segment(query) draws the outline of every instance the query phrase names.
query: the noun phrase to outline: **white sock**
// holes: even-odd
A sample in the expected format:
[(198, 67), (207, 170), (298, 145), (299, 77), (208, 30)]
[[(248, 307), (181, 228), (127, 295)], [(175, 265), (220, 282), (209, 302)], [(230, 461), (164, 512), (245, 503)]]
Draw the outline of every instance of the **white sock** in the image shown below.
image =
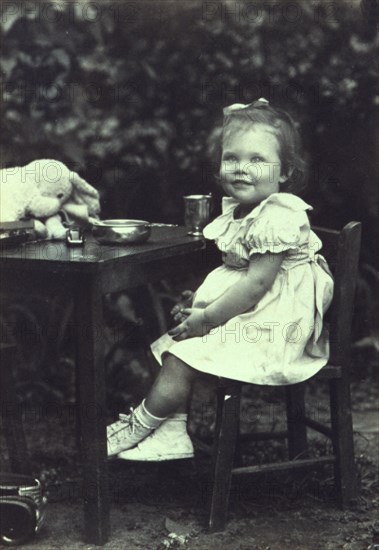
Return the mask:
[(135, 409), (135, 413), (138, 419), (143, 426), (150, 429), (155, 429), (167, 418), (165, 417), (161, 418), (153, 415), (146, 409), (145, 402), (145, 398), (140, 405)]

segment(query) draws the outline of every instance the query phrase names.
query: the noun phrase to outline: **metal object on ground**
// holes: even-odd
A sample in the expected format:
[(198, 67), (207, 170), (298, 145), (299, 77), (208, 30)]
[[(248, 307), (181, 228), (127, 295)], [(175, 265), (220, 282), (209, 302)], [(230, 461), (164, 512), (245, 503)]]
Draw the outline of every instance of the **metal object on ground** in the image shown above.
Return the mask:
[(22, 544), (39, 531), (44, 520), (47, 501), (43, 488), (39, 480), (32, 477), (19, 474), (5, 473), (0, 473), (0, 542), (4, 545), (18, 545)]

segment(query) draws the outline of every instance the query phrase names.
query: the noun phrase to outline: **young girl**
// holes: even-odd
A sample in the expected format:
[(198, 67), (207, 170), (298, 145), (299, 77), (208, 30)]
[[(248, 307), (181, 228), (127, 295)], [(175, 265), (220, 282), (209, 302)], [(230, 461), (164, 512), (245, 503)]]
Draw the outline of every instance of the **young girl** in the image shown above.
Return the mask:
[(128, 460), (156, 461), (193, 457), (193, 447), (186, 430), (186, 410), (192, 382), (201, 373), (258, 384), (271, 385), (293, 384), (310, 378), (327, 363), (329, 342), (321, 320), (332, 299), (333, 282), (325, 260), (317, 253), (322, 243), (311, 230), (307, 214), (312, 207), (290, 192), (298, 184), (303, 165), (299, 152), (299, 138), (294, 122), (287, 113), (270, 105), (267, 100), (261, 99), (249, 105), (236, 104), (224, 109), (223, 143), (220, 173), (222, 187), (227, 196), (223, 198), (222, 214), (204, 228), (204, 236), (215, 241), (222, 253), (223, 264), (209, 274), (193, 296), (192, 307), (175, 306), (173, 313), (177, 326), (152, 344), (152, 351), (163, 367), (146, 399), (128, 415), (120, 414), (120, 419), (107, 427), (108, 455)]

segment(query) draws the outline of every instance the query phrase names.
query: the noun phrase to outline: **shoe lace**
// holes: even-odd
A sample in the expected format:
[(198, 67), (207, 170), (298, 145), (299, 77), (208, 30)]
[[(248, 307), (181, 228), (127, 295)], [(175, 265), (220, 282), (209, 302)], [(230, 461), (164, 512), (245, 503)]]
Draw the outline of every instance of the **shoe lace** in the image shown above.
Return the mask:
[(119, 420), (114, 423), (112, 427), (110, 435), (114, 437), (118, 440), (119, 436), (117, 432), (121, 432), (120, 435), (125, 428), (129, 428), (134, 435), (136, 424), (136, 416), (132, 407), (131, 406), (129, 414), (121, 413), (119, 415)]
[[(136, 432), (135, 431), (136, 423), (136, 416), (133, 408), (131, 406), (130, 410), (130, 414), (126, 414), (122, 413), (119, 414), (119, 423), (122, 428), (128, 427), (130, 428), (132, 433)], [(124, 424), (128, 424), (125, 427)]]

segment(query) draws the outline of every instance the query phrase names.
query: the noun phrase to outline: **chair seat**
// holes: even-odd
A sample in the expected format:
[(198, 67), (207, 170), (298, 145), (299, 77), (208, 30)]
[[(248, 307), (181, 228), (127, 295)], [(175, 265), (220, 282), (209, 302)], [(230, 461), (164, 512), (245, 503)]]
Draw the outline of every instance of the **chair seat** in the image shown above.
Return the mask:
[[(333, 365), (329, 363), (323, 367), (318, 373), (311, 378), (313, 379), (338, 379), (342, 377), (342, 367), (337, 365)], [(232, 379), (224, 378), (219, 378), (219, 387), (227, 387), (231, 386), (249, 384), (249, 382), (237, 381)]]
[[(317, 373), (309, 380), (320, 379), (327, 379), (325, 380), (340, 379), (342, 376), (342, 367), (337, 365), (327, 364)], [(238, 381), (232, 379), (224, 378), (219, 378), (218, 386), (222, 388), (241, 386), (245, 384), (249, 384), (248, 382)]]

